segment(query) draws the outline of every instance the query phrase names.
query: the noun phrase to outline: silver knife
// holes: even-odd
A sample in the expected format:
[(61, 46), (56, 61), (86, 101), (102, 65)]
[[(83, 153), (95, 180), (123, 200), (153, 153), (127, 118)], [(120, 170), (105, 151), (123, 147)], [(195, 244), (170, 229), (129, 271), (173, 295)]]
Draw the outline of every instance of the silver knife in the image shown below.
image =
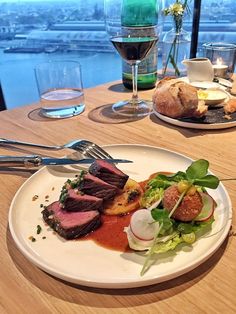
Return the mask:
[[(45, 157), (41, 157), (37, 155), (32, 155), (30, 156), (0, 156), (0, 167), (2, 166), (15, 167), (22, 167), (22, 166), (27, 168), (38, 167), (42, 165), (62, 165), (81, 164), (89, 164), (93, 163), (96, 159), (92, 158), (80, 159), (79, 160), (67, 158), (59, 158)], [(114, 163), (131, 163), (134, 162), (129, 160), (123, 159), (114, 159), (110, 158), (112, 159), (106, 159), (107, 162)]]

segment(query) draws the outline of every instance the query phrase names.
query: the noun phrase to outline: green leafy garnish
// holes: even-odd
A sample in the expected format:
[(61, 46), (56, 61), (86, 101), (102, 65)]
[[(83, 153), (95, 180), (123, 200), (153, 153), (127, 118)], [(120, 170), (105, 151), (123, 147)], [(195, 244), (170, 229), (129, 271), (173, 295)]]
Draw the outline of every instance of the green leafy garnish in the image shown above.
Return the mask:
[(70, 182), (70, 185), (72, 189), (74, 189), (78, 187), (81, 183), (83, 180), (83, 178), (86, 173), (85, 169), (84, 171), (83, 169), (78, 176), (73, 180)]
[(42, 229), (43, 228), (39, 225), (37, 225), (37, 229), (36, 233), (39, 234), (41, 233)]
[(203, 159), (200, 159), (194, 162), (187, 168), (186, 173), (187, 178), (191, 180), (192, 179), (202, 178), (207, 175), (208, 167), (209, 167), (209, 163), (208, 161)]
[(174, 250), (180, 243), (184, 242), (183, 238), (179, 235), (181, 234), (176, 234), (176, 235), (167, 241), (165, 242), (160, 242), (155, 245), (153, 251), (155, 254), (159, 253), (163, 253), (167, 252), (171, 250)]
[(191, 233), (192, 231), (193, 233), (193, 225), (190, 223), (182, 223), (182, 222), (178, 224), (177, 229), (180, 233), (187, 234)]
[(59, 199), (60, 203), (63, 204), (64, 204), (66, 199), (68, 196), (68, 190), (69, 188), (73, 189), (78, 188), (81, 183), (83, 180), (83, 178), (86, 173), (86, 171), (82, 170), (78, 176), (73, 180), (69, 179), (65, 182), (62, 188), (61, 193)]
[(194, 162), (190, 165), (186, 171), (187, 180), (191, 182), (193, 184), (204, 187), (215, 189), (218, 187), (219, 183), (219, 179), (215, 176), (211, 175), (207, 175), (209, 164), (208, 160), (201, 159)]
[(153, 210), (152, 208), (151, 214), (154, 220), (157, 221), (162, 224), (162, 228), (159, 233), (160, 234), (164, 234), (170, 232), (168, 231), (172, 231), (172, 227), (173, 223), (169, 216), (169, 212), (167, 210), (154, 208)]
[[(164, 252), (175, 249), (175, 248), (179, 243), (184, 242), (191, 245), (196, 239), (196, 233), (203, 229), (211, 225), (214, 219), (210, 219), (209, 221), (200, 223), (194, 221), (185, 223), (174, 221), (171, 217), (181, 202), (187, 192), (195, 185), (198, 191), (205, 191), (206, 188), (216, 189), (219, 184), (219, 180), (216, 176), (208, 174), (209, 162), (203, 159), (199, 159), (190, 165), (185, 172), (180, 171), (172, 175), (159, 174), (154, 178), (148, 182), (147, 187), (148, 187), (146, 196), (144, 195), (147, 199), (147, 195), (154, 195), (160, 193), (161, 188), (163, 195), (165, 189), (174, 184), (180, 183), (184, 188), (170, 213), (164, 209), (153, 208), (151, 212), (154, 220), (159, 223), (159, 228), (154, 238), (153, 243), (149, 250), (141, 272), (142, 276), (149, 268), (150, 260), (153, 254)], [(175, 236), (170, 238), (167, 237), (168, 241), (160, 241), (161, 237), (172, 234)]]
[(166, 186), (167, 187), (171, 185), (176, 182), (177, 183), (181, 181), (187, 181), (192, 185), (196, 185), (202, 187), (210, 188), (215, 189), (217, 188), (219, 184), (219, 180), (216, 176), (207, 174), (209, 165), (208, 161), (203, 159), (199, 159), (191, 164), (187, 169), (185, 173), (180, 171), (175, 174), (170, 176), (165, 176), (167, 175), (160, 174), (155, 178), (151, 181), (156, 182), (154, 181), (158, 182), (158, 185)]
[(219, 184), (219, 179), (215, 176), (211, 175), (207, 175), (204, 177), (199, 179), (195, 179), (194, 182), (194, 184), (199, 186), (208, 188), (215, 189), (217, 188)]
[(181, 180), (185, 180), (186, 178), (186, 174), (183, 172), (180, 171), (172, 175), (170, 175), (158, 174), (155, 178), (150, 180), (148, 183), (148, 187), (151, 188), (161, 188), (165, 189), (173, 184), (173, 183), (178, 182)]
[(191, 164), (187, 169), (186, 172), (179, 171), (172, 175), (159, 174), (154, 178), (150, 180), (147, 184), (146, 190), (142, 198), (141, 202), (141, 206), (147, 208), (149, 207), (158, 200), (162, 198), (165, 189), (174, 184), (183, 181), (188, 182), (189, 186), (195, 185), (199, 190), (199, 188), (203, 191), (205, 191), (204, 188), (208, 188), (215, 189), (219, 186), (219, 180), (216, 176), (207, 174), (208, 172), (209, 162), (203, 159), (199, 159)]

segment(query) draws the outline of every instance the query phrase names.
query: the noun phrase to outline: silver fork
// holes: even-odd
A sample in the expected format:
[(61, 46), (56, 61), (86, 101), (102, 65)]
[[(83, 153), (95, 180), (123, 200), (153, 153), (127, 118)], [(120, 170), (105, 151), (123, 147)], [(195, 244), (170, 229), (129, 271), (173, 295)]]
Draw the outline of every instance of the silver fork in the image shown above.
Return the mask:
[(28, 142), (12, 140), (8, 139), (0, 138), (0, 145), (5, 146), (11, 145), (15, 145), (33, 147), (51, 150), (61, 150), (67, 148), (72, 149), (81, 153), (83, 156), (91, 158), (103, 159), (112, 158), (105, 150), (96, 144), (90, 141), (81, 139), (82, 140), (74, 140), (62, 145), (53, 145), (55, 146), (38, 144)]

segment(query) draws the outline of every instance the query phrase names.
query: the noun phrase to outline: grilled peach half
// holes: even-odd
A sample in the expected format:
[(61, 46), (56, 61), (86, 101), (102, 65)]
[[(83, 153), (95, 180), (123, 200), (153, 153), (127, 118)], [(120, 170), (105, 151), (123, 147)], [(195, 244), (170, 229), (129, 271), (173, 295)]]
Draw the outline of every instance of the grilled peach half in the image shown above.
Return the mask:
[(140, 202), (143, 192), (143, 191), (139, 183), (134, 180), (129, 178), (124, 187), (121, 191), (121, 193), (116, 196), (113, 201), (109, 201), (109, 202), (105, 204), (104, 210), (104, 214), (109, 215), (120, 215), (128, 213), (139, 208), (140, 208)]

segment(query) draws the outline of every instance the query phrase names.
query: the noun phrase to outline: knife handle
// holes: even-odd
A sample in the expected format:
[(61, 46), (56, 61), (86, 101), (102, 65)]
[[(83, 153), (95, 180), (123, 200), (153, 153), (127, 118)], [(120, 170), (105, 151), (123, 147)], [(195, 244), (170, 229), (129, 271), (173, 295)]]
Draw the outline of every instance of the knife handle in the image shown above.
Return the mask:
[(41, 165), (42, 163), (42, 158), (36, 155), (31, 155), (33, 156), (0, 156), (0, 168), (1, 166), (12, 167), (24, 167), (28, 168), (37, 167)]

